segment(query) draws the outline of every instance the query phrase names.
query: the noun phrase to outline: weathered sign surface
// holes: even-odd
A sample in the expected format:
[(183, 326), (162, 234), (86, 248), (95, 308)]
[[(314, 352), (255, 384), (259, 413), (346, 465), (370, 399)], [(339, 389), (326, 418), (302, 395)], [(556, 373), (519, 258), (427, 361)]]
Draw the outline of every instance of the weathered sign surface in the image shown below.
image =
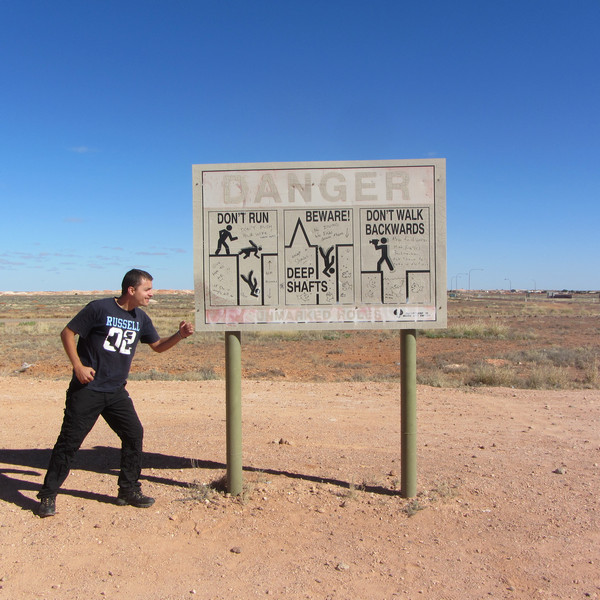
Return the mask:
[(311, 329), (394, 328), (446, 327), (446, 274), (445, 163), (444, 159), (403, 161), (193, 165), (196, 328), (203, 330), (224, 330), (306, 328)]

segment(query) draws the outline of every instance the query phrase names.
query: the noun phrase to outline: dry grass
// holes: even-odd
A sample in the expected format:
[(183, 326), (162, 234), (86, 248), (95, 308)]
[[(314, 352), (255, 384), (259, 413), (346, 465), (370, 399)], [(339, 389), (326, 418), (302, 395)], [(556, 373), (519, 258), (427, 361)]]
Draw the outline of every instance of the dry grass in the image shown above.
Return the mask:
[[(598, 364), (600, 355), (600, 304), (597, 296), (581, 294), (570, 300), (555, 301), (542, 295), (474, 295), (451, 298), (448, 304), (448, 328), (443, 330), (419, 330), (417, 382), (437, 387), (476, 386), (501, 386), (538, 389), (574, 388), (599, 388)], [(274, 351), (294, 357), (302, 353), (311, 359), (304, 376), (309, 381), (331, 380), (346, 381), (397, 381), (399, 377), (399, 331), (390, 330), (371, 332), (370, 342), (373, 353), (366, 358), (351, 351), (352, 345), (362, 344), (367, 332), (331, 331), (270, 331), (243, 333), (244, 354), (249, 376), (261, 379), (275, 379), (289, 376), (282, 362), (264, 362)], [(78, 310), (91, 300), (108, 294), (72, 294), (42, 295), (0, 295), (0, 333), (3, 341), (0, 356), (0, 374), (15, 374), (23, 363), (55, 365), (60, 378), (69, 378), (69, 366), (60, 342), (59, 332)], [(199, 366), (166, 362), (140, 367), (141, 359), (136, 360), (132, 379), (163, 380), (205, 380), (224, 376), (208, 360), (198, 361)], [(160, 293), (147, 310), (160, 332), (176, 331), (181, 319), (194, 320), (194, 295), (183, 293)], [(199, 332), (183, 342), (192, 355), (200, 355), (206, 347), (215, 347), (222, 343), (224, 333)], [(382, 363), (379, 354), (392, 357), (388, 365)]]
[(509, 326), (501, 322), (495, 321), (491, 321), (475, 320), (475, 321), (458, 325), (451, 326), (446, 329), (434, 330), (424, 330), (423, 335), (429, 338), (451, 338), (482, 339), (504, 339), (520, 337), (518, 333), (510, 330)]
[(218, 379), (220, 378), (215, 372), (213, 367), (204, 367), (200, 366), (197, 371), (188, 371), (175, 373), (153, 369), (148, 371), (136, 372), (131, 372), (129, 378), (131, 380), (144, 381), (142, 380), (161, 381), (204, 381)]

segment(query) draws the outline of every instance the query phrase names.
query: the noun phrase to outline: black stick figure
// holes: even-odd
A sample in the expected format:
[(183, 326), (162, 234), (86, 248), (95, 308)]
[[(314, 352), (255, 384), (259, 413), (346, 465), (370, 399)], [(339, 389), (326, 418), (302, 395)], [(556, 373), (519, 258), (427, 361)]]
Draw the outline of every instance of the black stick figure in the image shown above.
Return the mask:
[(259, 291), (257, 278), (253, 276), (253, 271), (251, 270), (246, 278), (242, 273), (241, 278), (249, 285), (251, 295), (255, 297), (259, 297)]
[(239, 253), (239, 255), (242, 255), (243, 259), (247, 259), (252, 253), (255, 257), (259, 258), (258, 252), (262, 250), (262, 246), (257, 246), (252, 240), (248, 240), (251, 245), (250, 247), (243, 248)]
[(214, 255), (218, 255), (223, 247), (224, 247), (227, 255), (230, 255), (230, 251), (229, 247), (227, 243), (228, 240), (233, 241), (239, 239), (231, 234), (232, 226), (228, 224), (226, 228), (219, 231), (219, 236), (217, 248)]
[(331, 254), (334, 249), (334, 246), (332, 246), (326, 251), (321, 247), (319, 247), (319, 251), (323, 259), (325, 264), (325, 269), (324, 267), (323, 272), (328, 278), (336, 271), (333, 267), (335, 259), (331, 257)]
[[(374, 239), (369, 241), (375, 246), (375, 249), (381, 251), (381, 256), (377, 263), (377, 271), (381, 272), (383, 263), (385, 262), (391, 272), (395, 269), (389, 257), (388, 252), (387, 238), (384, 237), (380, 240)], [(381, 240), (381, 244), (379, 243)]]

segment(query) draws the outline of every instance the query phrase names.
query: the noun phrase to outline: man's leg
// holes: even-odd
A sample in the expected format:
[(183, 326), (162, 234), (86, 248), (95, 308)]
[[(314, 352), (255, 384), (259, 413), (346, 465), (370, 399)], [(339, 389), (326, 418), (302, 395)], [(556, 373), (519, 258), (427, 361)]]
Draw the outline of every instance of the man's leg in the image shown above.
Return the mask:
[(95, 423), (102, 409), (103, 403), (101, 394), (84, 389), (73, 392), (67, 392), (65, 411), (61, 430), (51, 455), (48, 468), (43, 485), (38, 495), (43, 504), (40, 508), (46, 517), (53, 514), (54, 502), (50, 508), (47, 499), (53, 500), (69, 473), (73, 457), (87, 435)]
[(129, 504), (139, 507), (149, 507), (154, 503), (154, 499), (143, 495), (140, 490), (141, 486), (139, 481), (141, 470), (143, 439), (143, 428), (128, 392), (124, 389), (117, 394), (101, 414), (108, 424), (119, 437), (122, 443), (121, 454), (121, 467), (118, 480), (119, 494), (117, 502), (121, 504)]

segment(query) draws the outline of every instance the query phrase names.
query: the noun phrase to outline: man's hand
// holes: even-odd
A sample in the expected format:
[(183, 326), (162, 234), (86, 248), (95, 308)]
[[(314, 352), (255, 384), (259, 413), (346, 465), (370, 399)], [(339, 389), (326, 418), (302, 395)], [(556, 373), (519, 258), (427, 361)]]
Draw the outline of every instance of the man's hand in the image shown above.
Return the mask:
[(75, 367), (74, 370), (75, 375), (80, 383), (85, 384), (89, 383), (94, 380), (95, 374), (95, 370), (90, 367), (82, 366)]
[(179, 325), (179, 330), (178, 332), (181, 337), (184, 338), (191, 336), (194, 332), (194, 328), (192, 324), (188, 322), (184, 321), (181, 321)]

